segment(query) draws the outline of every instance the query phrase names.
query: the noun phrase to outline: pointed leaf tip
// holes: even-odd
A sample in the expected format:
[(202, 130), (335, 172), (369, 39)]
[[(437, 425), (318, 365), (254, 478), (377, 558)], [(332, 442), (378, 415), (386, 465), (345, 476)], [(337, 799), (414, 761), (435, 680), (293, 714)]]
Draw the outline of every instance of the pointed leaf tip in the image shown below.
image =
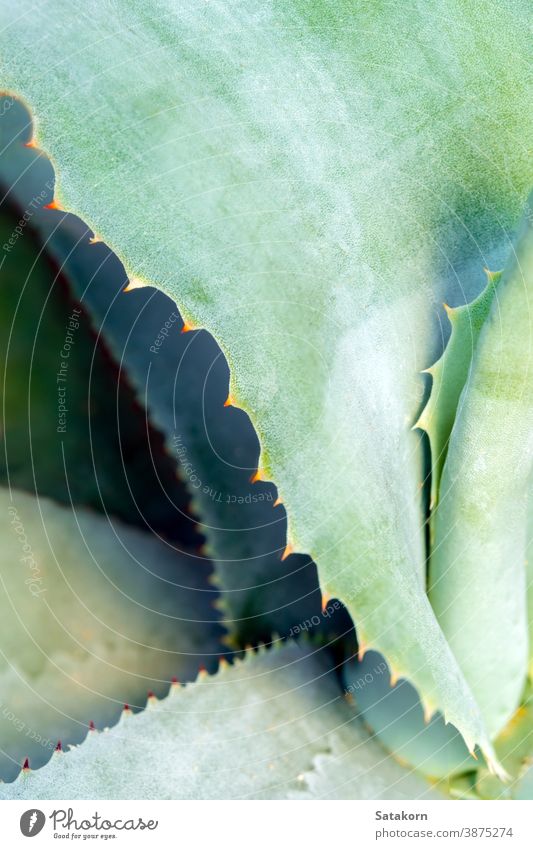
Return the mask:
[[(136, 289), (143, 288), (147, 286), (145, 282), (135, 277), (130, 277), (127, 284), (124, 288), (122, 292), (128, 292), (132, 291)], [(100, 241), (97, 236), (95, 241)]]
[(256, 472), (250, 477), (250, 482), (253, 484), (265, 480), (265, 473), (263, 469), (259, 468), (258, 468)]

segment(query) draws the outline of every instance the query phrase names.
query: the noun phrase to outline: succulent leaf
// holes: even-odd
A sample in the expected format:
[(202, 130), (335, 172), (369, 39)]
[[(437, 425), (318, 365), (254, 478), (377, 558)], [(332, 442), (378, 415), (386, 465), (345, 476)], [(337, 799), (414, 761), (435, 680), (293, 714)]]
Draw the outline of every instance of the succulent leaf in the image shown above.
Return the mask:
[[(481, 330), (453, 429), (441, 482), (440, 497), (434, 516), (434, 548), (431, 556), (429, 596), (441, 626), (482, 711), (491, 736), (495, 738), (518, 708), (526, 680), (529, 646), (526, 594), (526, 552), (529, 484), (533, 462), (533, 321), (530, 310), (533, 293), (533, 229), (529, 205), (524, 221), (494, 297), (490, 312)], [(506, 670), (500, 677), (494, 670)]]
[(160, 799), (259, 798), (322, 798), (325, 787), (330, 798), (376, 798), (376, 791), (384, 798), (426, 798), (432, 795), (426, 784), (396, 765), (364, 731), (343, 697), (324, 652), (318, 653), (290, 643), (279, 649), (264, 650), (183, 688), (173, 688), (168, 697), (149, 706), (141, 715), (123, 716), (118, 725), (102, 733), (90, 733), (84, 743), (68, 752), (57, 752), (45, 769), (23, 773), (12, 785), (0, 785), (0, 798), (130, 798)]
[(209, 564), (180, 553), (155, 537), (82, 508), (70, 509), (19, 491), (0, 489), (0, 588), (2, 615), (0, 623), (0, 773), (3, 778), (14, 778), (26, 756), (34, 767), (47, 761), (59, 739), (65, 744), (83, 739), (91, 720), (99, 727), (116, 721), (125, 702), (135, 709), (144, 707), (148, 690), (163, 696), (174, 676), (183, 681), (194, 679), (200, 666), (216, 669), (222, 631), (212, 606), (216, 593), (208, 586)]
[(430, 443), (432, 467), (431, 476), (431, 508), (437, 504), (439, 486), (447, 450), (449, 439), (457, 412), (462, 391), (468, 380), (473, 355), (481, 329), (490, 309), (496, 288), (501, 276), (499, 272), (487, 272), (487, 284), (481, 294), (472, 302), (455, 308), (446, 306), (446, 312), (451, 325), (451, 334), (443, 353), (437, 362), (427, 370), (433, 380), (429, 399), (417, 423), (428, 435)]
[[(424, 593), (424, 553), (416, 457), (421, 445), (409, 431), (419, 404), (418, 371), (435, 357), (435, 304), (448, 296), (449, 280), (458, 274), (472, 287), (471, 270), (479, 264), (495, 266), (531, 179), (527, 152), (531, 131), (524, 61), (529, 52), (526, 2), (466, 4), (451, 0), (416, 6), (314, 2), (175, 3), (159, 0), (150, 13), (143, 2), (114, 2), (112, 34), (102, 41), (103, 26), (109, 29), (109, 4), (93, 0), (80, 20), (65, 0), (49, 0), (21, 15), (20, 4), (10, 0), (2, 45), (2, 70), (7, 85), (22, 92), (38, 118), (37, 137), (58, 167), (61, 203), (76, 211), (119, 253), (131, 277), (155, 283), (176, 299), (188, 326), (209, 329), (229, 357), (232, 398), (250, 414), (261, 441), (260, 470), (276, 482), (289, 516), (288, 546), (316, 560), (323, 593), (346, 602), (363, 642), (376, 647), (415, 685), (426, 704), (439, 709), (461, 731), (469, 747), (478, 742), (490, 759), (492, 750), (479, 711)], [(72, 50), (51, 80), (30, 48), (36, 39), (51, 56), (59, 42)]]
[[(82, 330), (76, 337), (77, 350), (75, 390), (83, 397), (98, 394), (106, 403), (92, 404), (89, 446), (87, 415), (77, 417), (70, 429), (69, 466), (86, 469), (71, 482), (70, 496), (99, 505), (105, 495), (108, 508), (131, 521), (136, 512), (130, 489), (150, 526), (170, 532), (175, 504), (173, 536), (190, 543), (192, 520), (186, 513), (174, 474), (174, 463), (194, 502), (192, 506), (206, 541), (201, 550), (213, 559), (220, 606), (233, 645), (242, 646), (300, 633), (328, 635), (349, 633), (350, 619), (337, 605), (323, 617), (316, 568), (308, 556), (294, 555), (281, 562), (286, 538), (285, 509), (277, 503), (273, 484), (250, 481), (258, 462), (259, 444), (247, 414), (225, 403), (229, 376), (227, 362), (212, 337), (206, 332), (182, 334), (183, 323), (175, 304), (163, 293), (146, 286), (124, 293), (125, 268), (104, 243), (94, 244), (91, 231), (75, 216), (42, 208), (54, 180), (49, 161), (24, 144), (31, 135), (31, 118), (18, 101), (0, 100), (0, 182), (9, 187), (9, 197), (22, 209), (32, 208), (31, 229), (39, 234), (43, 256), (24, 285), (26, 264), (32, 262), (38, 249), (31, 237), (11, 252), (3, 274), (11, 273), (13, 294), (24, 288), (23, 304), (31, 306), (30, 317), (18, 314), (15, 329), (22, 339), (37, 333), (37, 353), (23, 346), (16, 364), (11, 351), (9, 373), (17, 407), (7, 405), (8, 437), (24, 460), (30, 456), (29, 444), (20, 437), (26, 393), (19, 390), (31, 362), (41, 365), (32, 382), (42, 382), (44, 365), (56, 351), (64, 333), (63, 313), (69, 293), (83, 309)], [(38, 467), (39, 489), (43, 494), (64, 495), (63, 463), (38, 446), (54, 444), (55, 398), (46, 392), (40, 405), (32, 398), (31, 434), (38, 463), (47, 462), (46, 475)], [(155, 425), (166, 437), (167, 459), (152, 437), (150, 446), (134, 439), (136, 422), (153, 437)], [(59, 267), (57, 275), (65, 285), (54, 303), (60, 314), (55, 340), (50, 325), (57, 279), (46, 260), (51, 256)], [(101, 357), (102, 338), (120, 366), (114, 380), (108, 357)], [(5, 339), (12, 338), (11, 327), (15, 306), (4, 309)], [(118, 421), (121, 433), (114, 433), (115, 418), (110, 409), (117, 394), (120, 399)], [(154, 460), (159, 492), (147, 487)], [(129, 409), (124, 400), (130, 383), (141, 409), (130, 400)], [(93, 474), (92, 463), (101, 471), (102, 442), (105, 449), (104, 477)], [(36, 291), (39, 272), (45, 277), (40, 299)], [(22, 486), (31, 472), (26, 461), (24, 478), (12, 481)], [(90, 319), (98, 338), (86, 339)], [(125, 485), (123, 454), (127, 460), (128, 491)], [(35, 197), (42, 197), (42, 204), (29, 207)], [(9, 233), (21, 216), (16, 215)]]

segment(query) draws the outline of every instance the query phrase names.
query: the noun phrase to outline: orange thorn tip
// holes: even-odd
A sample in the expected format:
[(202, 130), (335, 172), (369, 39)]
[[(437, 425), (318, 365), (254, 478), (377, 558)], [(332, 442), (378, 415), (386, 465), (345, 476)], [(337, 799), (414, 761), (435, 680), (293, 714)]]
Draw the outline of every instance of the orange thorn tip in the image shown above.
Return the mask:
[(93, 236), (89, 238), (89, 244), (92, 245), (103, 242), (102, 241), (102, 240), (98, 235), (94, 234)]
[(27, 142), (23, 145), (27, 148), (36, 148), (37, 146), (36, 142), (34, 138), (32, 138)]
[(196, 329), (193, 325), (185, 321), (181, 329), (181, 333), (185, 333), (193, 331)]
[(258, 468), (256, 472), (251, 476), (250, 481), (253, 485), (254, 484), (260, 481), (264, 481), (265, 479), (265, 473), (263, 469), (259, 468)]
[(390, 687), (392, 688), (396, 686), (398, 682), (399, 678), (399, 674), (394, 670), (392, 668), (390, 671)]
[(231, 394), (228, 394), (228, 396), (225, 402), (224, 403), (224, 407), (235, 406), (235, 403), (233, 398)]
[(50, 203), (43, 206), (44, 209), (56, 210), (60, 210), (61, 206), (59, 205), (55, 199)]
[(293, 552), (294, 548), (292, 544), (288, 543), (285, 548), (281, 557), (282, 561), (286, 560)]
[(329, 603), (331, 597), (327, 594), (326, 593), (322, 593), (321, 600), (321, 609), (323, 613), (325, 612)]
[(279, 497), (274, 501), (273, 505), (273, 509), (274, 508), (281, 505), (283, 503), (281, 498)]
[(358, 659), (360, 663), (363, 659), (368, 649), (368, 646), (364, 643), (360, 642), (359, 644), (358, 653)]
[(434, 712), (429, 704), (423, 704), (423, 710), (424, 722), (427, 726), (429, 723)]
[(132, 291), (136, 289), (145, 287), (147, 284), (138, 278), (134, 277), (131, 277), (128, 282), (126, 286), (124, 287), (123, 292), (128, 292)]

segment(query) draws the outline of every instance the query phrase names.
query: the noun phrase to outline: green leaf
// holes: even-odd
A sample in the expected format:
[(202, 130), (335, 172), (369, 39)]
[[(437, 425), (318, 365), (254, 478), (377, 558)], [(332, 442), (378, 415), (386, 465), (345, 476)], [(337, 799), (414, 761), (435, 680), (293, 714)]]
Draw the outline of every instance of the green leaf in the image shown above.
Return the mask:
[[(208, 328), (229, 358), (232, 398), (250, 414), (261, 442), (260, 467), (277, 485), (289, 516), (288, 543), (317, 562), (323, 592), (346, 602), (363, 642), (377, 647), (417, 687), (426, 706), (440, 709), (472, 746), (477, 741), (491, 757), (488, 738), (475, 703), (424, 593), (425, 557), (418, 478), (420, 443), (410, 432), (421, 399), (418, 372), (436, 357), (436, 305), (449, 296), (454, 278), (469, 293), (479, 289), (473, 269), (497, 266), (525, 195), (531, 172), (527, 152), (532, 129), (524, 68), (529, 51), (526, 2), (488, 2), (482, 6), (432, 0), (424, 8), (371, 4), (304, 2), (170, 3), (160, 0), (148, 11), (144, 2), (89, 2), (81, 19), (64, 0), (50, 0), (24, 14), (13, 0), (7, 4), (1, 63), (6, 84), (21, 92), (37, 116), (37, 137), (57, 165), (62, 203), (75, 210), (119, 253), (130, 276), (155, 283), (176, 299), (188, 324)], [(56, 56), (58, 45), (67, 46), (56, 74), (43, 73), (42, 55)]]
[(530, 306), (533, 290), (533, 235), (530, 208), (528, 204), (524, 222), (481, 331), (451, 437), (441, 482), (440, 497), (434, 517), (434, 548), (431, 559), (429, 596), (442, 628), (480, 706), (491, 736), (496, 737), (518, 707), (525, 683), (529, 652), (526, 601), (526, 551), (529, 485), (533, 462), (533, 323)]
[[(166, 699), (150, 704), (145, 711), (135, 716), (123, 716), (117, 726), (102, 733), (90, 733), (83, 744), (69, 752), (55, 754), (50, 764), (41, 771), (23, 773), (14, 784), (0, 786), (0, 798), (110, 798), (191, 799), (284, 798), (300, 795), (309, 798), (396, 798), (396, 792), (407, 798), (431, 796), (431, 789), (395, 764), (364, 731), (343, 698), (325, 653), (313, 653), (291, 642), (279, 650), (263, 650), (219, 671), (213, 678), (205, 677), (184, 688), (174, 688)], [(321, 752), (327, 755), (325, 759), (316, 759)]]
[(59, 738), (64, 743), (82, 740), (91, 720), (99, 726), (115, 722), (125, 702), (137, 709), (145, 705), (147, 692), (166, 693), (171, 679), (193, 680), (201, 664), (215, 669), (220, 649), (221, 628), (211, 605), (215, 594), (207, 583), (209, 566), (195, 558), (187, 557), (155, 537), (82, 509), (72, 510), (18, 491), (0, 490), (0, 588), (2, 616), (0, 626), (0, 769), (3, 778), (14, 778), (26, 756), (34, 767), (47, 761)]
[[(64, 332), (63, 312), (69, 290), (83, 308), (81, 337), (77, 334), (76, 380), (70, 381), (84, 402), (86, 396), (100, 396), (91, 411), (90, 440), (85, 412), (71, 423), (67, 465), (85, 469), (70, 482), (72, 499), (107, 500), (109, 509), (132, 521), (138, 504), (150, 524), (186, 541), (191, 531), (174, 474), (173, 463), (155, 442), (154, 423), (166, 437), (166, 447), (191, 495), (207, 542), (202, 549), (214, 562), (220, 605), (233, 644), (244, 646), (303, 631), (328, 637), (351, 630), (349, 618), (337, 601), (334, 615), (322, 616), (316, 567), (307, 556), (296, 554), (281, 562), (286, 538), (286, 517), (272, 484), (249, 480), (257, 468), (259, 444), (247, 414), (231, 406), (224, 407), (229, 377), (228, 365), (213, 338), (207, 332), (181, 333), (183, 323), (175, 304), (161, 292), (148, 288), (124, 292), (125, 269), (104, 243), (91, 243), (92, 232), (77, 218), (56, 210), (42, 209), (54, 180), (49, 161), (24, 144), (31, 136), (31, 118), (20, 102), (5, 98), (0, 101), (0, 181), (9, 187), (9, 195), (20, 209), (32, 209), (31, 230), (38, 233), (43, 248), (25, 286), (27, 263), (32, 263), (38, 250), (31, 235), (9, 253), (0, 300), (4, 302), (5, 337), (32, 338), (38, 326), (36, 349), (19, 345), (17, 361), (10, 350), (9, 373), (12, 402), (7, 408), (9, 447), (23, 457), (16, 484), (33, 483), (28, 439), (22, 439), (26, 392), (19, 390), (29, 372), (30, 358), (34, 368), (33, 384), (50, 381), (44, 365), (61, 345)], [(54, 431), (55, 398), (47, 391), (36, 404), (35, 391), (32, 400), (31, 431), (39, 491), (66, 499), (63, 458), (38, 449), (58, 441)], [(121, 371), (114, 374), (100, 344), (87, 334), (90, 316), (99, 340), (104, 339)], [(138, 423), (152, 438), (150, 447), (138, 439)], [(157, 462), (157, 491), (149, 488), (153, 462)], [(11, 291), (17, 304), (22, 287), (24, 310), (6, 302)], [(118, 393), (119, 415), (115, 417), (108, 408)], [(100, 472), (103, 452), (105, 477), (93, 474), (93, 461)], [(142, 411), (127, 393), (132, 384)], [(55, 274), (48, 266), (51, 256), (60, 268)], [(127, 485), (124, 473), (123, 453), (128, 461)], [(9, 333), (17, 309), (16, 333)], [(7, 231), (11, 232), (21, 216), (17, 214)], [(173, 503), (182, 507), (172, 515)], [(8, 221), (11, 208), (3, 208)], [(8, 288), (5, 276), (14, 278)], [(44, 285), (38, 286), (40, 272)]]
[(464, 387), (468, 380), (473, 355), (482, 326), (489, 312), (501, 273), (487, 272), (487, 284), (484, 290), (473, 302), (454, 308), (446, 306), (446, 312), (451, 325), (451, 334), (444, 351), (442, 355), (434, 365), (426, 370), (431, 375), (433, 380), (430, 397), (416, 425), (426, 431), (430, 442), (432, 463), (431, 484), (431, 508), (437, 504), (439, 486), (451, 432), (457, 414), (460, 397)]

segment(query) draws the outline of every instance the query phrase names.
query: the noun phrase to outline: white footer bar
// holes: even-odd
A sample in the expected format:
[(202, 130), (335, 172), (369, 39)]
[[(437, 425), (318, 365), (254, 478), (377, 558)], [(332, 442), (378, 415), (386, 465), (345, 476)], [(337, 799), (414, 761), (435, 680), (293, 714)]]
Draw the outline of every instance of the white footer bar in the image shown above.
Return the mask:
[[(370, 847), (404, 847), (426, 849), (441, 847), (486, 847), (524, 849), (533, 847), (533, 802), (504, 801), (492, 802), (443, 801), (417, 802), (347, 802), (177, 801), (37, 801), (33, 802), (0, 802), (1, 843), (4, 847), (31, 846), (35, 847), (85, 845), (126, 847), (149, 846), (166, 848), (182, 846), (191, 849), (302, 849), (340, 845), (344, 849), (366, 849)], [(35, 844), (27, 843), (30, 837), (35, 837)]]

